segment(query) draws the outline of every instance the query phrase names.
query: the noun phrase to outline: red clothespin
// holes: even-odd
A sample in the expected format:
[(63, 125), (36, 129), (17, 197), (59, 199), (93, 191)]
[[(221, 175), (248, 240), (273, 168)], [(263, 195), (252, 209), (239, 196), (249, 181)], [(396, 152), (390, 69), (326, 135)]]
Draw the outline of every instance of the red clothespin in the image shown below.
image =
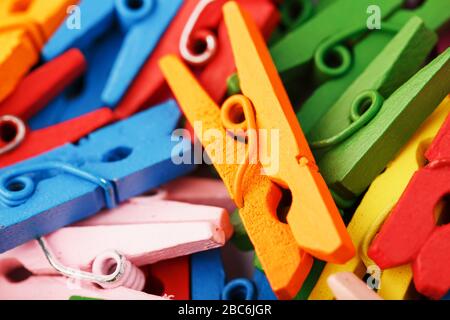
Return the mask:
[[(223, 209), (215, 207), (188, 204), (158, 199), (158, 197), (133, 198), (116, 209), (105, 211), (93, 217), (57, 231), (37, 240), (32, 241), (0, 255), (0, 264), (11, 259), (21, 262), (19, 266), (28, 270), (35, 276), (63, 275), (86, 282), (99, 284), (107, 292), (111, 289), (122, 287), (141, 292), (146, 286), (145, 274), (139, 267), (160, 261), (222, 246), (232, 236), (232, 229), (227, 212)], [(171, 292), (179, 287), (172, 282), (168, 285), (164, 283), (164, 296), (180, 299), (177, 294), (186, 295), (186, 287), (180, 292)], [(178, 277), (189, 273), (185, 265)], [(163, 272), (159, 268), (159, 276), (167, 277), (167, 273)], [(158, 274), (157, 266), (150, 271)], [(172, 263), (172, 270), (179, 270)], [(23, 293), (23, 298), (27, 298), (27, 293)], [(4, 289), (0, 288), (0, 297)]]
[(419, 292), (433, 299), (441, 299), (450, 289), (450, 224), (441, 224), (439, 218), (448, 215), (448, 209), (442, 203), (450, 192), (450, 118), (449, 116), (425, 154), (425, 158), (429, 161), (427, 165), (415, 173), (397, 204), (384, 224), (380, 232), (373, 241), (368, 253), (371, 258), (383, 269), (411, 263), (413, 267), (414, 281), (416, 287)]
[(32, 72), (25, 78), (21, 82), (12, 94), (0, 104), (0, 155), (0, 168), (34, 156), (68, 142), (74, 142), (90, 132), (113, 120), (112, 112), (108, 108), (103, 108), (77, 118), (44, 129), (33, 131), (28, 130), (25, 122), (43, 108), (65, 88), (83, 73), (86, 68), (86, 62), (82, 53), (76, 49), (72, 49), (55, 59), (49, 62)]
[[(235, 72), (235, 65), (224, 22), (222, 18), (222, 6), (227, 0), (186, 0), (182, 7), (151, 56), (143, 67), (125, 96), (115, 110), (115, 114), (119, 119), (127, 117), (145, 107), (162, 101), (171, 95), (157, 62), (166, 54), (175, 54), (182, 57), (181, 51), (188, 52), (201, 59), (191, 58), (191, 62), (187, 61), (195, 71), (201, 83), (216, 102), (225, 96), (228, 77)], [(269, 0), (237, 0), (252, 15), (257, 25), (266, 37), (269, 37), (279, 20), (279, 14), (274, 4)]]
[(190, 262), (189, 255), (175, 258), (158, 262), (144, 267), (147, 275), (147, 282), (144, 291), (153, 294), (166, 297), (175, 300), (190, 300)]

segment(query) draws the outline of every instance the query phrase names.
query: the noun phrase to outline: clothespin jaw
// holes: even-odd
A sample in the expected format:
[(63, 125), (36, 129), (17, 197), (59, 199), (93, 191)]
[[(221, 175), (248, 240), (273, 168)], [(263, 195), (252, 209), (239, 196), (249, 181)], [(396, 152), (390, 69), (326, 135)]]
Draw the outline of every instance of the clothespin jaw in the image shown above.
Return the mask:
[[(176, 165), (172, 159), (172, 150), (175, 146), (182, 153), (190, 152), (190, 143), (176, 144), (170, 141), (172, 130), (176, 127), (180, 114), (176, 105), (172, 100), (166, 103), (133, 117), (97, 131), (76, 145), (68, 144), (37, 157), (3, 170), (1, 176), (2, 204), (0, 211), (9, 213), (0, 215), (2, 228), (0, 234), (1, 242), (0, 251), (5, 251), (36, 237), (94, 214), (106, 207), (111, 208), (127, 199), (143, 193), (193, 169), (193, 165), (186, 164)], [(64, 195), (59, 194), (64, 189)]]
[(449, 148), (448, 133), (450, 129), (450, 118), (447, 119), (425, 155), (429, 163), (414, 174), (404, 192), (389, 216), (369, 249), (369, 256), (383, 269), (397, 266), (409, 263), (413, 263), (414, 282), (419, 292), (435, 299), (441, 298), (450, 288), (450, 279), (447, 275), (449, 252), (448, 244), (449, 230), (448, 225), (439, 226), (439, 219), (439, 204), (449, 192), (448, 183), (448, 178), (450, 171), (446, 161), (450, 153)]
[(4, 0), (0, 5), (0, 42), (3, 50), (0, 56), (0, 71), (3, 81), (0, 90), (0, 101), (4, 100), (12, 91), (33, 65), (38, 62), (40, 49), (59, 25), (66, 15), (66, 8), (71, 5), (76, 4), (78, 0), (59, 0), (50, 2), (43, 0), (37, 0), (28, 2), (11, 0)]
[(349, 272), (340, 272), (328, 277), (328, 284), (335, 296), (337, 300), (384, 300), (372, 290), (360, 279), (353, 273)]
[[(315, 188), (311, 195), (306, 195), (301, 199), (317, 209), (314, 213), (314, 218), (301, 220), (301, 213), (307, 216), (311, 214), (299, 200), (292, 207), (296, 209), (297, 216), (293, 218), (288, 217), (292, 224), (299, 223), (291, 228), (302, 244), (301, 247), (325, 258), (337, 261), (344, 261), (353, 255), (354, 250), (345, 228), (323, 181), (314, 166), (314, 160), (298, 125), (286, 94), (260, 34), (248, 16), (240, 10), (236, 3), (231, 2), (224, 5), (224, 15), (228, 30), (243, 91), (246, 96), (236, 96), (227, 101), (222, 108), (229, 109), (237, 104), (247, 108), (251, 102), (256, 111), (256, 122), (259, 128), (270, 130), (282, 128), (280, 144), (286, 149), (292, 148), (283, 159), (287, 164), (284, 168), (281, 164), (280, 175), (272, 174), (271, 178), (276, 182), (294, 189), (293, 194), (299, 194), (297, 187), (309, 184), (302, 192), (311, 187)], [(236, 142), (231, 140), (222, 124), (219, 109), (189, 71), (176, 57), (171, 56), (162, 59), (161, 64), (163, 72), (189, 121), (195, 125), (195, 121), (202, 121), (203, 130), (213, 129), (218, 130), (223, 135), (222, 142), (236, 146)], [(240, 212), (244, 223), (275, 292), (279, 294), (272, 275), (270, 269), (265, 261), (266, 257), (259, 242), (269, 244), (268, 239), (256, 239), (256, 231), (251, 230), (256, 209), (245, 203), (261, 203), (261, 195), (267, 195), (265, 213), (268, 223), (272, 224), (281, 194), (279, 189), (270, 179), (256, 175), (259, 165), (248, 166), (244, 179), (243, 186), (244, 205)], [(240, 192), (235, 187), (235, 180), (239, 170), (237, 165), (214, 163), (225, 184), (235, 200), (240, 198)], [(305, 220), (312, 221), (316, 219), (322, 220), (314, 226), (324, 227), (328, 236), (333, 233), (332, 242), (324, 243), (307, 232), (312, 228), (306, 227)], [(298, 184), (288, 178), (287, 169), (294, 170), (301, 180)], [(199, 137), (205, 147), (210, 143), (209, 138)], [(233, 120), (225, 116), (225, 121), (229, 124)], [(285, 233), (283, 243), (291, 236)], [(228, 156), (223, 149), (220, 156)], [(308, 270), (312, 262), (309, 257)], [(191, 88), (187, 91), (180, 88)], [(272, 109), (278, 110), (271, 114)], [(273, 226), (264, 230), (274, 229)], [(313, 246), (321, 247), (316, 250)], [(303, 273), (302, 280), (307, 273)], [(243, 212), (249, 210), (248, 214)]]

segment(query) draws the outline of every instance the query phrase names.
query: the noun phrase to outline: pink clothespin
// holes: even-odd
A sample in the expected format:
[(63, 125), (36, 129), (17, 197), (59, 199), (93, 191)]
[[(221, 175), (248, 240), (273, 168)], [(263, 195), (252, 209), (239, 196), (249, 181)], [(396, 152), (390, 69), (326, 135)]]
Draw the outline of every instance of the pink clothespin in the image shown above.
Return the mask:
[[(32, 241), (0, 255), (0, 265), (9, 260), (15, 261), (33, 274), (33, 281), (35, 276), (54, 275), (64, 275), (92, 283), (96, 283), (104, 288), (103, 292), (124, 287), (139, 292), (145, 287), (145, 276), (138, 267), (164, 260), (222, 246), (232, 236), (232, 229), (227, 211), (221, 208), (183, 203), (159, 199), (158, 197), (133, 198), (114, 210), (104, 211), (93, 217), (57, 231), (37, 240)], [(0, 291), (14, 289), (16, 283), (9, 283), (7, 287), (1, 286)], [(59, 298), (75, 295), (67, 293)], [(61, 288), (61, 282), (55, 286)], [(125, 291), (124, 300), (128, 297)]]
[(227, 190), (222, 180), (208, 178), (192, 177), (184, 177), (173, 181), (163, 186), (159, 189), (160, 193), (159, 196), (163, 199), (186, 202), (187, 203), (217, 206), (225, 209), (230, 213), (234, 211), (236, 207)]
[(0, 260), (0, 300), (66, 300), (79, 298), (116, 300), (165, 300), (166, 298), (131, 289), (124, 286), (113, 288), (106, 290), (99, 287), (92, 283), (81, 281), (74, 281), (74, 279), (52, 275), (37, 275), (29, 274), (18, 260), (13, 258)]
[(337, 300), (383, 300), (381, 297), (368, 287), (366, 283), (365, 283), (354, 274), (350, 272), (339, 272), (328, 277), (327, 281), (328, 285), (335, 296)]

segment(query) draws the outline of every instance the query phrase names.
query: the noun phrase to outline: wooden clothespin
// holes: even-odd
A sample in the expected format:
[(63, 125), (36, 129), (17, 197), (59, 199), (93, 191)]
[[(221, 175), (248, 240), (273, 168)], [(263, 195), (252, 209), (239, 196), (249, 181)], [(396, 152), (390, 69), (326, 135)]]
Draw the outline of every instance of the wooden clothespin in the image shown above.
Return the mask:
[(381, 297), (368, 287), (366, 283), (365, 283), (354, 274), (350, 272), (341, 272), (329, 276), (327, 282), (334, 295), (337, 300), (383, 300)]
[[(435, 88), (434, 84), (440, 81), (440, 73), (446, 73), (446, 57), (439, 59), (421, 72), (425, 75), (428, 71), (427, 83), (417, 77), (410, 79), (421, 67), (437, 41), (436, 35), (427, 29), (420, 18), (412, 18), (367, 68), (330, 107), (316, 122), (307, 135), (318, 161), (321, 172), (333, 191), (340, 207), (351, 206), (352, 200), (364, 191), (414, 132), (415, 130), (434, 109), (447, 93), (447, 89)], [(411, 113), (416, 107), (413, 101), (431, 91), (435, 90), (434, 99), (427, 104), (430, 108), (420, 107), (423, 112)], [(402, 131), (401, 135), (395, 135), (395, 130)], [(402, 99), (400, 104), (396, 99)]]
[[(114, 48), (119, 52), (115, 58), (106, 83), (102, 91), (102, 104), (112, 107), (117, 105), (149, 56), (157, 46), (159, 40), (182, 4), (182, 0), (142, 0), (138, 2), (132, 2), (125, 0), (105, 0), (100, 2), (95, 0), (81, 0), (80, 9), (83, 14), (83, 20), (84, 26), (77, 33), (70, 30), (65, 26), (61, 26), (43, 50), (43, 55), (46, 60), (52, 59), (69, 49), (75, 47), (81, 49), (85, 49), (92, 45), (97, 40), (106, 34), (113, 33), (119, 34), (119, 44)], [(114, 28), (115, 24), (121, 28)], [(141, 40), (146, 37), (146, 41)]]
[(390, 268), (406, 264), (412, 263), (415, 286), (419, 292), (429, 297), (436, 299), (442, 298), (450, 289), (449, 267), (450, 255), (449, 239), (450, 235), (449, 225), (441, 225), (439, 221), (446, 218), (447, 210), (443, 201), (450, 190), (448, 185), (449, 169), (447, 162), (450, 155), (449, 141), (450, 131), (450, 119), (448, 117), (425, 154), (427, 164), (414, 173), (409, 183), (370, 247), (368, 254), (382, 269)]
[(65, 89), (83, 73), (86, 67), (86, 62), (84, 56), (79, 50), (74, 49), (66, 52), (60, 56), (36, 69), (24, 78), (15, 89), (0, 105), (0, 130), (4, 135), (0, 139), (4, 144), (0, 150), (0, 168), (22, 161), (69, 142), (74, 142), (98, 128), (113, 120), (113, 115), (111, 110), (107, 108), (102, 108), (77, 118), (39, 130), (29, 130), (27, 123), (30, 118), (46, 106), (54, 97)]
[[(387, 166), (386, 170), (374, 180), (355, 212), (348, 226), (348, 231), (355, 245), (358, 249), (358, 254), (346, 263), (342, 265), (328, 263), (325, 267), (311, 294), (310, 298), (316, 300), (333, 300), (333, 295), (327, 284), (327, 278), (334, 273), (343, 272), (353, 272), (362, 280), (366, 272), (375, 271), (376, 264), (367, 258), (367, 249), (378, 228), (400, 197), (414, 173), (425, 164), (424, 152), (439, 130), (450, 111), (450, 96), (446, 98), (433, 113), (421, 126), (399, 153)], [(412, 271), (410, 265), (405, 265), (380, 271), (373, 275), (375, 280), (379, 281), (380, 287), (377, 293), (386, 300), (400, 300), (412, 298), (416, 298), (417, 294), (412, 287)]]
[[(324, 182), (317, 170), (310, 150), (298, 124), (288, 98), (284, 90), (263, 39), (250, 17), (234, 2), (229, 2), (224, 7), (224, 15), (244, 96), (239, 94), (226, 101), (222, 108), (222, 115), (228, 128), (280, 130), (281, 155), (279, 172), (268, 174), (271, 165), (249, 165), (227, 164), (215, 162), (215, 166), (236, 203), (241, 207), (240, 214), (274, 291), (279, 298), (292, 298), (297, 293), (311, 266), (312, 261), (300, 248), (326, 260), (345, 262), (355, 253), (338, 211)], [(162, 70), (188, 120), (193, 124), (197, 121), (202, 121), (203, 130), (213, 129), (220, 133), (224, 147), (227, 143), (235, 147), (238, 143), (228, 134), (221, 120), (221, 113), (219, 108), (180, 60), (172, 55), (161, 60)], [(276, 184), (290, 189), (293, 195), (293, 203), (287, 217), (289, 227), (276, 220), (276, 208), (281, 198), (281, 189)], [(244, 108), (246, 121), (240, 123), (232, 120), (232, 116), (237, 114), (239, 108)], [(197, 134), (205, 147), (212, 142), (201, 133)], [(251, 141), (249, 149), (253, 150), (256, 141)], [(221, 159), (227, 159), (224, 148), (219, 152), (225, 156)], [(274, 145), (279, 141), (264, 142)], [(266, 171), (266, 175), (261, 175), (262, 168)], [(252, 115), (254, 107), (256, 116)]]
[(77, 0), (61, 0), (49, 1), (41, 0), (27, 1), (5, 0), (0, 2), (0, 76), (2, 79), (2, 84), (0, 87), (0, 102), (6, 98), (14, 89), (20, 81), (32, 67), (38, 62), (41, 49), (65, 17), (67, 7), (77, 3)]
[[(304, 131), (307, 136), (317, 122), (343, 94), (367, 68), (411, 19), (415, 17), (422, 19), (427, 29), (440, 33), (450, 20), (450, 14), (447, 9), (450, 4), (450, 0), (431, 0), (420, 2), (419, 6), (406, 8), (402, 5), (405, 1), (389, 1), (389, 5), (394, 5), (395, 9), (387, 13), (386, 9), (380, 6), (381, 12), (380, 29), (368, 31), (366, 23), (370, 16), (365, 9), (351, 12), (358, 12), (363, 20), (363, 32), (369, 32), (366, 36), (356, 40), (351, 38), (351, 28), (337, 34), (333, 32), (323, 43), (316, 52), (320, 57), (329, 57), (329, 61), (335, 62), (332, 66), (324, 63), (325, 69), (320, 69), (328, 76), (328, 80), (315, 90), (302, 104), (298, 113), (298, 117)], [(333, 1), (333, 6), (338, 6), (342, 1)]]
[(172, 132), (176, 127), (181, 115), (177, 105), (172, 99), (163, 104), (124, 120), (98, 130), (81, 140), (76, 144), (66, 144), (33, 158), (3, 169), (0, 175), (0, 224), (4, 227), (0, 228), (0, 253), (8, 250), (37, 237), (92, 215), (104, 208), (113, 208), (124, 201), (153, 189), (179, 176), (187, 174), (196, 167), (192, 164), (176, 164), (171, 156), (174, 147), (182, 153), (190, 152), (191, 146), (190, 142), (177, 143), (171, 140)]
[[(38, 240), (34, 240), (0, 255), (0, 264), (9, 260), (16, 260), (38, 280), (40, 276), (55, 275), (62, 275), (79, 280), (90, 288), (89, 283), (96, 283), (105, 289), (105, 295), (100, 292), (93, 292), (94, 296), (87, 295), (91, 297), (109, 298), (108, 291), (116, 289), (127, 297), (127, 291), (123, 287), (136, 291), (142, 291), (145, 287), (146, 278), (140, 267), (160, 261), (222, 246), (230, 238), (232, 231), (227, 212), (221, 208), (163, 200), (153, 197), (132, 199), (113, 210), (104, 212), (71, 226), (63, 228)], [(16, 297), (24, 299), (37, 297), (22, 291), (22, 296)], [(26, 283), (10, 284), (7, 287), (23, 287)], [(174, 292), (166, 291), (167, 296), (173, 296)], [(65, 293), (74, 295), (68, 288)]]

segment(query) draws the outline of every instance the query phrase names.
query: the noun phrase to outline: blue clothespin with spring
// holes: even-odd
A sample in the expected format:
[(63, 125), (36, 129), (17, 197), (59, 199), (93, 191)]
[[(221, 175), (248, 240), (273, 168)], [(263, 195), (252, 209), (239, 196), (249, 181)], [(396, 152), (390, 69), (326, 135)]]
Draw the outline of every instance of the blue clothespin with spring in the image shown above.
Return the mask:
[(123, 35), (123, 40), (117, 49), (119, 52), (102, 93), (102, 102), (108, 106), (113, 107), (118, 103), (148, 57), (152, 52), (181, 5), (183, 1), (179, 0), (82, 0), (80, 5), (81, 19), (81, 29), (69, 29), (64, 23), (44, 48), (42, 54), (45, 60), (50, 60), (72, 47), (76, 47), (83, 50), (92, 45), (102, 36), (112, 31), (114, 26), (118, 24)]
[(77, 144), (67, 144), (34, 158), (6, 168), (0, 171), (0, 253), (67, 225), (90, 216), (105, 208), (112, 208), (122, 202), (187, 173), (194, 169), (194, 164), (177, 164), (173, 159), (173, 155), (190, 153), (191, 145), (186, 141), (177, 142), (171, 137), (181, 115), (174, 100), (169, 101), (125, 120), (101, 129), (80, 140)]
[(276, 297), (272, 290), (264, 273), (255, 268), (252, 280), (245, 278), (237, 278), (227, 282), (226, 276), (223, 265), (220, 249), (215, 249), (193, 254), (191, 257), (191, 298), (194, 300), (276, 300)]

